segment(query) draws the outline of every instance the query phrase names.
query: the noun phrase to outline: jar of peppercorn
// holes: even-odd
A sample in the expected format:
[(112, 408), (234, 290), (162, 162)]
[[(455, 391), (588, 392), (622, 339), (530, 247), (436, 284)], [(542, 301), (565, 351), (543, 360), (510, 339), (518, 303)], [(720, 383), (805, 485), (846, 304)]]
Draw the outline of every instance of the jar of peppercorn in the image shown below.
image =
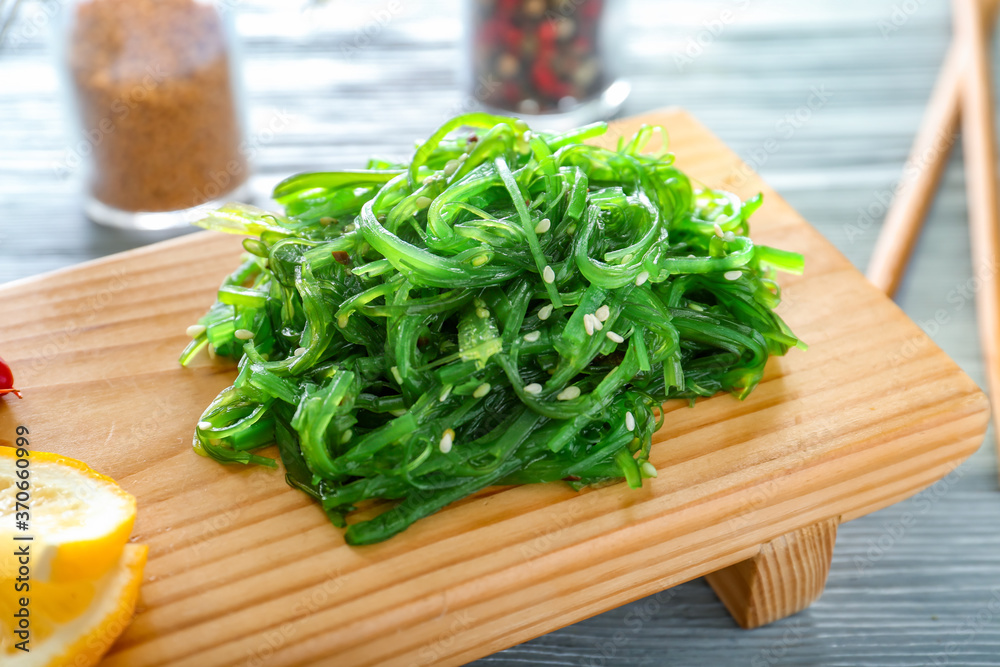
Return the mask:
[(66, 169), (81, 167), (86, 179), (84, 207), (87, 216), (98, 223), (127, 228), (158, 229), (187, 224), (221, 202), (244, 198), (250, 173), (244, 136), (243, 109), (233, 50), (234, 41), (224, 4), (203, 0), (73, 0), (65, 6), (61, 48), (62, 64), (76, 114), (77, 130), (63, 162)]
[(621, 33), (616, 24), (620, 12), (610, 0), (466, 0), (468, 20), (466, 90), (477, 104), (489, 110), (531, 118), (552, 129), (568, 128), (613, 116), (622, 106), (629, 93), (629, 84), (619, 77), (620, 59), (617, 38)]

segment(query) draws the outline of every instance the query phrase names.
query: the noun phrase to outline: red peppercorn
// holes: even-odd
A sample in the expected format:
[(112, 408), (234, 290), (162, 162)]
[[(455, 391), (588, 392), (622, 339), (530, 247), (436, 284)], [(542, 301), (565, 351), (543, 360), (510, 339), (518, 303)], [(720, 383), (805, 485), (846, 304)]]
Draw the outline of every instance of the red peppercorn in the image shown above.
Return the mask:
[(590, 0), (589, 2), (585, 1), (580, 8), (581, 14), (585, 17), (591, 19), (595, 18), (600, 15), (603, 3), (601, 0)]
[(556, 23), (553, 21), (544, 21), (539, 25), (538, 32), (539, 38), (543, 44), (549, 44), (556, 41), (557, 35)]
[(544, 61), (540, 60), (535, 62), (532, 68), (532, 80), (539, 92), (547, 96), (557, 99), (563, 96), (564, 86), (549, 68)]
[(511, 50), (518, 51), (520, 48), (524, 39), (524, 33), (514, 25), (508, 24), (500, 24), (498, 30), (502, 32), (503, 43)]
[(560, 104), (563, 100), (587, 101), (598, 95), (605, 78), (600, 50), (596, 41), (605, 0), (575, 0), (567, 7), (565, 2), (552, 0), (489, 0), (489, 2), (474, 2), (471, 51), (476, 85), (486, 80), (492, 83), (484, 93), (476, 89), (475, 96), (487, 106), (530, 113), (561, 111)]
[(8, 393), (12, 393), (21, 398), (20, 392), (14, 388), (14, 380), (13, 373), (9, 366), (0, 357), (0, 397)]

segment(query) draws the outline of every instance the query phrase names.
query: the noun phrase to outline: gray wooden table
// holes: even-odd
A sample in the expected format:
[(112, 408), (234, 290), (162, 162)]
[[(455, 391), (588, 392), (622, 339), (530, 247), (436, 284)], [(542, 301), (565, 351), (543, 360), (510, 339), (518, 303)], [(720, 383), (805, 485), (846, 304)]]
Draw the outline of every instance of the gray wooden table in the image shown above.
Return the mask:
[[(674, 104), (688, 108), (735, 149), (859, 267), (865, 267), (885, 209), (882, 204), (898, 179), (950, 36), (948, 0), (729, 0), (725, 1), (633, 0), (621, 4), (628, 30), (624, 61), (634, 88), (626, 114)], [(1000, 665), (1000, 507), (994, 450), (989, 440), (969, 462), (940, 483), (912, 499), (841, 527), (826, 593), (811, 608), (791, 618), (751, 632), (738, 629), (704, 582), (697, 580), (485, 658), (476, 665)], [(263, 196), (280, 177), (302, 169), (356, 167), (370, 153), (402, 157), (422, 135), (468, 103), (457, 87), (460, 1), (331, 0), (319, 5), (232, 0), (244, 44), (251, 138), (256, 148), (255, 190)], [(56, 73), (45, 40), (53, 4), (28, 2), (0, 58), (0, 283), (67, 266), (170, 236), (105, 230), (86, 221), (80, 213), (78, 173), (63, 167), (69, 156)], [(961, 157), (957, 148), (898, 301), (918, 324), (944, 310), (948, 322), (928, 333), (981, 384), (984, 380), (971, 302), (961, 296), (972, 287)], [(824, 91), (822, 105), (805, 106), (816, 90)], [(734, 20), (718, 28), (725, 9)], [(682, 64), (677, 55), (695, 54)]]

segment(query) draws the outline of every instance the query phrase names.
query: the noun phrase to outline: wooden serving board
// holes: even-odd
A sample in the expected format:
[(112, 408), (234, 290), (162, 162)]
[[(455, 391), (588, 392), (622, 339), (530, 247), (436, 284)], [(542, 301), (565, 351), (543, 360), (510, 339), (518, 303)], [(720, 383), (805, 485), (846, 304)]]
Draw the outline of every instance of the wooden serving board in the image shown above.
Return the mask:
[(121, 482), (140, 502), (134, 537), (152, 548), (137, 617), (104, 661), (108, 667), (325, 664), (330, 665), (457, 665), (705, 574), (742, 625), (752, 627), (795, 611), (820, 594), (837, 525), (908, 497), (948, 473), (980, 445), (989, 410), (982, 392), (929, 338), (713, 135), (682, 111), (665, 111), (615, 124), (615, 131), (631, 133), (642, 121), (666, 126), (680, 167), (706, 184), (731, 189), (745, 198), (763, 190), (766, 202), (752, 220), (755, 240), (805, 254), (806, 275), (781, 277), (786, 301), (779, 312), (811, 347), (771, 361), (765, 379), (746, 402), (723, 394), (696, 404), (671, 403), (651, 454), (660, 476), (634, 491), (622, 484), (578, 493), (560, 484), (497, 489), (455, 504), (384, 544), (352, 549), (304, 494), (285, 486), (281, 472), (223, 466), (191, 452), (191, 432), (203, 408), (235, 376), (231, 366), (207, 361), (183, 370), (175, 360), (186, 340), (185, 329), (212, 303), (215, 290), (240, 253), (239, 238), (206, 232), (0, 287), (0, 351), (15, 370), (26, 398), (0, 406), (0, 441), (9, 444), (19, 423), (29, 427), (32, 447), (77, 457)]

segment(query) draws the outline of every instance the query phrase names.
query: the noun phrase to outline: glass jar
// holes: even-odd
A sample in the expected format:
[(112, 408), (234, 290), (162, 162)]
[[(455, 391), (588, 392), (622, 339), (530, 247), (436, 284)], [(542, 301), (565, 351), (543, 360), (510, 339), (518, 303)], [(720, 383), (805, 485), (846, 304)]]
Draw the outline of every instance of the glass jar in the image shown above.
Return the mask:
[(467, 62), (466, 90), (479, 105), (490, 111), (520, 116), (542, 128), (563, 129), (611, 117), (620, 110), (630, 91), (630, 85), (618, 76), (621, 61), (618, 20), (622, 11), (603, 0), (467, 0), (467, 22), (466, 42)]
[(86, 180), (85, 212), (94, 222), (124, 228), (159, 229), (188, 224), (206, 210), (225, 201), (245, 198), (250, 169), (246, 154), (241, 87), (237, 83), (233, 31), (221, 4), (199, 0), (73, 0), (67, 5), (61, 40), (62, 64), (76, 114), (76, 140), (70, 149), (70, 158), (82, 164)]

